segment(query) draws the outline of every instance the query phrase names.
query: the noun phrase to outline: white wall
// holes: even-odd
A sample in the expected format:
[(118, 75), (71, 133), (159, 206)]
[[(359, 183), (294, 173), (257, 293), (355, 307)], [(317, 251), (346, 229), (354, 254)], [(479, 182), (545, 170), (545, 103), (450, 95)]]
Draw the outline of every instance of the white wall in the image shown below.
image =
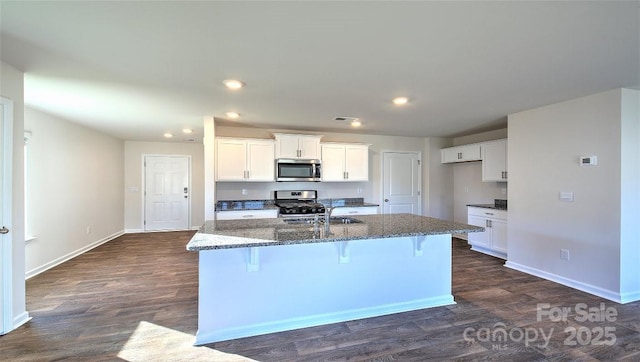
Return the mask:
[(0, 95), (13, 101), (13, 175), (12, 224), (11, 228), (12, 240), (12, 302), (13, 326), (16, 327), (28, 320), (28, 315), (26, 311), (25, 290), (25, 258), (24, 233), (24, 170), (23, 166), (24, 108), (24, 73), (5, 63), (0, 61)]
[[(482, 182), (482, 161), (475, 162), (455, 163), (447, 166), (453, 168), (453, 221), (463, 223), (467, 223), (467, 204), (493, 204), (495, 199), (507, 199), (507, 187), (508, 183), (502, 182)], [(485, 132), (457, 138), (453, 138), (453, 145), (461, 145), (507, 138), (507, 128), (493, 131)]]
[(440, 149), (452, 146), (452, 140), (449, 138), (424, 138), (425, 145), (423, 153), (423, 177), (424, 183), (423, 214), (429, 216), (441, 219), (452, 221), (454, 212), (454, 200), (453, 187), (454, 183), (453, 172), (454, 168), (449, 165), (441, 163), (441, 154)]
[[(143, 199), (142, 190), (144, 190), (143, 179), (143, 161), (144, 155), (182, 155), (191, 156), (191, 228), (199, 228), (204, 222), (204, 157), (203, 144), (187, 143), (153, 142), (124, 141), (124, 226), (126, 232), (140, 232), (144, 230), (143, 219)], [(132, 191), (132, 188), (137, 188), (137, 191)]]
[[(421, 137), (408, 137), (338, 133), (324, 133), (239, 127), (215, 126), (215, 137), (273, 138), (273, 133), (292, 133), (323, 134), (321, 142), (346, 142), (371, 144), (369, 151), (369, 182), (337, 182), (303, 183), (251, 182), (217, 182), (216, 194), (217, 200), (269, 199), (273, 198), (273, 190), (286, 189), (317, 189), (319, 198), (363, 197), (365, 201), (380, 204), (381, 200), (382, 174), (382, 160), (381, 151), (399, 151), (418, 152), (422, 153), (423, 165), (427, 162), (425, 140)], [(442, 213), (446, 215), (449, 211), (442, 211), (438, 209), (448, 207), (445, 201), (434, 201), (430, 211), (437, 214)], [(428, 204), (428, 183), (424, 173), (425, 168), (423, 166), (423, 214), (425, 213), (424, 206)], [(437, 167), (432, 170), (433, 182), (442, 182), (438, 172), (447, 172)], [(242, 195), (242, 189), (246, 189), (248, 194)], [(358, 188), (362, 189), (362, 193), (358, 194)], [(443, 197), (437, 194), (433, 197)]]
[[(621, 262), (621, 244), (637, 251), (637, 218), (629, 229), (621, 228), (622, 214), (621, 201), (625, 193), (635, 194), (633, 201), (638, 199), (638, 175), (635, 169), (631, 170), (631, 176), (623, 182), (636, 182), (627, 189), (621, 189), (622, 177), (629, 166), (621, 164), (621, 147), (638, 152), (638, 137), (630, 136), (622, 143), (621, 113), (622, 93), (619, 89), (509, 115), (508, 125), (509, 215), (508, 240), (508, 266), (568, 285), (613, 300), (620, 301), (621, 276), (629, 272)], [(598, 166), (579, 166), (578, 157), (594, 155), (598, 156)], [(574, 202), (560, 202), (558, 192), (574, 192)], [(624, 124), (631, 130), (637, 129), (638, 115), (637, 111)], [(570, 250), (570, 261), (560, 259), (560, 249)], [(637, 167), (638, 153), (624, 161)], [(621, 230), (636, 235), (625, 235), (625, 240), (621, 243)], [(638, 210), (637, 205), (629, 205), (631, 211)], [(637, 288), (632, 292), (639, 293), (637, 284), (629, 289)], [(636, 264), (634, 280), (638, 280)], [(638, 253), (633, 258), (637, 264)]]
[(123, 199), (123, 141), (25, 106), (25, 129), (31, 133), (27, 154), (28, 163), (27, 208), (27, 218), (28, 232), (36, 238), (26, 243), (26, 265), (28, 278), (116, 237), (123, 233), (124, 208)]
[(622, 137), (621, 152), (621, 243), (620, 247), (621, 259), (621, 282), (620, 291), (622, 302), (640, 299), (640, 247), (640, 92), (628, 89), (622, 89), (622, 112), (621, 116), (622, 124), (621, 133)]

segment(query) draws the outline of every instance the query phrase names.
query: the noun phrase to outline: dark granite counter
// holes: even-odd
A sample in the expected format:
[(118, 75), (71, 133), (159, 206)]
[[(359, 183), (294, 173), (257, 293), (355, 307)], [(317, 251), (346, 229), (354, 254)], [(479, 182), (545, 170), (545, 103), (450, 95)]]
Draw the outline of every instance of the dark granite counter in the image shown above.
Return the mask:
[(466, 206), (470, 207), (474, 207), (485, 208), (490, 209), (507, 211), (507, 207), (497, 206), (494, 204), (469, 204)]
[(338, 199), (318, 199), (318, 202), (321, 203), (327, 207), (375, 207), (380, 206), (377, 204), (364, 202), (364, 198), (342, 198)]
[(253, 210), (257, 210), (278, 209), (278, 207), (274, 205), (274, 200), (223, 200), (216, 203), (215, 211), (232, 211)]
[[(275, 204), (275, 200), (223, 200), (217, 202), (215, 210), (218, 211), (231, 211), (254, 210), (258, 210), (279, 209)], [(364, 202), (364, 198), (339, 198), (337, 199), (320, 199), (317, 201), (328, 207), (375, 207), (380, 206), (377, 204)]]
[(187, 250), (193, 251), (250, 247), (334, 242), (363, 239), (375, 239), (477, 232), (484, 231), (484, 228), (416, 215), (408, 214), (395, 214), (379, 215), (358, 215), (354, 220), (362, 222), (345, 224), (341, 223), (331, 224), (327, 227), (323, 224), (287, 224), (283, 218), (267, 219), (207, 221), (193, 237), (187, 246)]

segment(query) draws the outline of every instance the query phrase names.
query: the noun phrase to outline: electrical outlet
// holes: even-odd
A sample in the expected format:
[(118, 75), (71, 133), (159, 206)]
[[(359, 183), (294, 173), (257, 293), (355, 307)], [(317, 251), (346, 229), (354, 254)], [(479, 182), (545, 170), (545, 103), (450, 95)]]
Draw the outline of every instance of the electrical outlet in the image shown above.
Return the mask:
[(86, 234), (89, 235), (90, 235), (92, 231), (91, 226), (87, 226), (86, 229)]
[(465, 187), (464, 190), (465, 193), (468, 193), (469, 192), (469, 188), (467, 187)]
[(508, 194), (507, 193), (507, 189), (506, 188), (502, 188), (501, 190), (501, 194), (504, 195)]
[(567, 262), (570, 258), (570, 255), (569, 250), (563, 249), (561, 249), (560, 254), (560, 258), (563, 260), (567, 260)]
[(357, 194), (362, 194), (363, 190), (362, 188), (358, 187), (357, 190)]
[(248, 190), (246, 189), (242, 189), (241, 191), (242, 195), (248, 195)]

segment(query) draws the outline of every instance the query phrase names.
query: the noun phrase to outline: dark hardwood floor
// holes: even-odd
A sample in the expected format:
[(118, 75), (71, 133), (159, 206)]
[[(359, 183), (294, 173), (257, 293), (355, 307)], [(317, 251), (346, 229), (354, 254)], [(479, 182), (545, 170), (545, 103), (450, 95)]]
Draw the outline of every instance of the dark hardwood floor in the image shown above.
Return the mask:
[[(457, 304), (453, 305), (216, 343), (199, 347), (192, 346), (197, 326), (197, 253), (187, 252), (185, 246), (193, 232), (174, 232), (125, 235), (27, 281), (27, 308), (33, 318), (29, 323), (0, 338), (0, 361), (105, 360), (150, 361), (227, 361), (251, 359), (262, 361), (369, 360), (377, 361), (474, 360), (579, 360), (583, 361), (640, 360), (640, 302), (621, 305), (503, 267), (501, 260), (471, 251), (463, 240), (453, 239), (453, 289)], [(563, 321), (562, 307), (569, 309)], [(586, 314), (593, 320), (581, 321)]]

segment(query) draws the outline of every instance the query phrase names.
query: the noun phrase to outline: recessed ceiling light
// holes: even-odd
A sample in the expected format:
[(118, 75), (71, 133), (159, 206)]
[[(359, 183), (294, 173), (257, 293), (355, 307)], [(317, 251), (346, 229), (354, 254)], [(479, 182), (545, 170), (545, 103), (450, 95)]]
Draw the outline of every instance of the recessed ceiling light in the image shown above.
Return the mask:
[(396, 105), (403, 105), (407, 103), (408, 102), (408, 98), (406, 97), (397, 97), (392, 100), (392, 102)]
[(182, 132), (185, 134), (189, 134), (193, 133), (193, 130), (191, 129), (186, 128), (182, 129)]
[(356, 119), (351, 122), (351, 126), (355, 128), (360, 127), (362, 123), (357, 119)]
[(173, 134), (171, 133), (164, 133), (164, 137), (167, 138), (172, 138), (173, 136)]
[(228, 79), (230, 80), (224, 80), (223, 83), (227, 88), (235, 90), (242, 88), (244, 85), (244, 83), (238, 80)]
[(226, 112), (225, 114), (228, 118), (232, 119), (236, 119), (240, 117), (240, 114), (236, 112)]

